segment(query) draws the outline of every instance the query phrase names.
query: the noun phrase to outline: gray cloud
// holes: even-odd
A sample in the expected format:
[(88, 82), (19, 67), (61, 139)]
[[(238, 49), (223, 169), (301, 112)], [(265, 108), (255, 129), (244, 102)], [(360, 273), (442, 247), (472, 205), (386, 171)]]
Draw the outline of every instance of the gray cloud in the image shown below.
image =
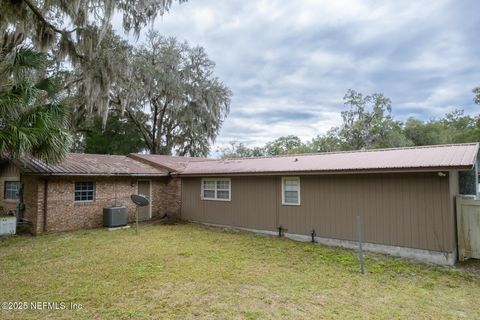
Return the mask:
[(458, 107), (464, 108), (468, 112), (476, 112), (477, 108), (473, 103), (471, 89), (480, 84), (480, 45), (477, 40), (480, 23), (480, 4), (477, 0), (457, 1), (452, 0), (388, 1), (345, 0), (339, 1), (284, 1), (280, 0), (248, 1), (234, 0), (228, 1), (192, 0), (184, 4), (174, 6), (169, 13), (152, 26), (165, 35), (187, 40), (190, 44), (203, 46), (216, 65), (216, 73), (234, 93), (230, 115), (225, 122), (217, 141), (218, 146), (235, 140), (254, 145), (259, 145), (282, 135), (295, 134), (306, 140), (323, 133), (331, 127), (339, 124), (343, 96), (347, 89), (352, 88), (364, 93), (383, 92), (392, 99), (395, 116), (401, 120), (413, 116), (423, 119), (438, 117)]

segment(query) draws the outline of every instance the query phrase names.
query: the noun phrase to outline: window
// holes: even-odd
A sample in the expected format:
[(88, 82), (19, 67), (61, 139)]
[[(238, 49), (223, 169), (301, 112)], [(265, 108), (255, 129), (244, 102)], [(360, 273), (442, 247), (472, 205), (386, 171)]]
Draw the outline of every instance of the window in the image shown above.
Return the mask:
[(285, 177), (283, 178), (282, 179), (282, 204), (285, 205), (300, 205), (300, 178), (298, 177)]
[(92, 201), (94, 201), (94, 196), (95, 192), (94, 183), (92, 182), (75, 182), (75, 196), (74, 198), (75, 202)]
[(18, 181), (5, 181), (4, 186), (4, 199), (12, 200), (16, 200), (19, 199), (20, 182)]
[(231, 201), (231, 188), (230, 190), (231, 183), (230, 179), (226, 178), (222, 179), (202, 179), (202, 199), (206, 200)]

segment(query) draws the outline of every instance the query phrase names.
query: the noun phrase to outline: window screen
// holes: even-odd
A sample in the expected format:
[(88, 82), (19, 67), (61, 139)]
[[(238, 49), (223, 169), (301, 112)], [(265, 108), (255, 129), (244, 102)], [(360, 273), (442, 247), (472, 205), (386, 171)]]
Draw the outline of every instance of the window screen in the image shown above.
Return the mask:
[(20, 183), (19, 181), (5, 181), (4, 188), (4, 199), (15, 200), (19, 199), (19, 195)]
[(231, 192), (230, 187), (230, 179), (202, 179), (202, 198), (206, 200), (218, 200), (229, 201)]
[(282, 196), (283, 204), (299, 205), (300, 203), (300, 179), (297, 177), (286, 177), (282, 179)]
[(230, 181), (228, 180), (219, 180), (221, 181), (217, 181), (216, 188), (216, 195), (217, 199), (224, 199), (228, 200), (230, 197)]
[(77, 202), (86, 201), (93, 201), (95, 192), (94, 183), (92, 182), (75, 182), (75, 199), (73, 199)]
[(208, 199), (215, 199), (215, 195), (216, 185), (214, 180), (203, 180), (203, 198)]

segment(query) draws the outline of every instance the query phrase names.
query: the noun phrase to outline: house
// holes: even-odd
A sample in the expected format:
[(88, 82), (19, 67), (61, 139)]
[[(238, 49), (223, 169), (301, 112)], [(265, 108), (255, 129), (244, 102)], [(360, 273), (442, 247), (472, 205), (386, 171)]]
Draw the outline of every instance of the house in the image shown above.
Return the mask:
[(346, 247), (355, 247), (357, 239), (357, 216), (361, 217), (365, 246), (369, 250), (444, 264), (455, 263), (457, 246), (455, 208), (455, 196), (459, 194), (477, 194), (478, 184), (477, 160), (479, 147), (477, 143), (340, 152), (224, 160), (132, 154), (128, 156), (70, 154), (58, 165), (48, 165), (33, 159), (12, 163), (4, 163), (1, 175), (5, 208), (11, 208), (17, 193), (24, 204), (23, 218), (31, 223), (33, 234), (101, 226), (102, 208), (116, 203), (126, 205), (131, 221), (135, 210), (129, 199), (131, 193), (141, 193), (151, 196), (152, 205), (141, 214), (146, 219), (168, 213), (179, 216), (183, 219), (206, 224), (231, 227), (267, 234), (278, 234), (300, 240), (314, 240), (321, 243)]
[(457, 241), (456, 235), (455, 196), (459, 194), (477, 194), (477, 171), (478, 143), (466, 144), (387, 149), (257, 158), (188, 163), (184, 170), (173, 175), (182, 179), (182, 201), (181, 217), (187, 220), (223, 226), (231, 226), (264, 233), (276, 234), (280, 231), (289, 237), (301, 240), (311, 240), (312, 234), (317, 242), (346, 247), (357, 247), (357, 216), (361, 216), (365, 245), (365, 249), (443, 264), (453, 264), (456, 259)]
[[(127, 206), (127, 220), (132, 221), (135, 216), (135, 207), (130, 198), (130, 194), (139, 193), (149, 196), (151, 200), (150, 206), (141, 208), (139, 212), (140, 221), (164, 215), (166, 213), (173, 215), (180, 215), (180, 179), (171, 177), (167, 170), (140, 162), (126, 156), (82, 154), (70, 153), (59, 164), (53, 165), (34, 159), (24, 159), (20, 161), (2, 162), (0, 175), (3, 198), (2, 206), (5, 212), (17, 212), (20, 219), (29, 224), (30, 232), (36, 235), (46, 232), (53, 232), (98, 227), (102, 226), (103, 220), (103, 208), (114, 204)], [(21, 207), (16, 209), (19, 202)]]

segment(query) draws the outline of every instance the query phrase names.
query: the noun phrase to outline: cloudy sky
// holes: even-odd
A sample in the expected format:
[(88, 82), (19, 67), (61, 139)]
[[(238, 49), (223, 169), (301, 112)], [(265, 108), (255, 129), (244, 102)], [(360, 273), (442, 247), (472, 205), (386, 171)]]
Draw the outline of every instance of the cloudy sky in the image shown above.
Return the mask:
[(391, 1), (343, 0), (328, 1), (242, 0), (217, 1), (211, 0), (191, 0), (187, 3), (173, 6), (171, 12), (156, 22), (153, 27), (166, 36), (174, 36), (205, 48), (210, 58), (216, 62), (216, 74), (233, 92), (231, 111), (217, 139), (217, 147), (234, 140), (257, 146), (283, 135), (294, 134), (306, 140), (325, 132), (340, 122), (340, 113), (344, 108), (342, 99), (347, 89), (351, 88), (366, 94), (380, 91), (392, 99), (394, 117), (403, 120), (411, 116), (426, 120), (440, 116), (456, 108), (463, 108), (469, 113), (477, 113), (480, 107), (473, 104), (472, 88), (480, 84), (480, 44), (478, 40), (480, 28), (480, 4), (479, 0)]

